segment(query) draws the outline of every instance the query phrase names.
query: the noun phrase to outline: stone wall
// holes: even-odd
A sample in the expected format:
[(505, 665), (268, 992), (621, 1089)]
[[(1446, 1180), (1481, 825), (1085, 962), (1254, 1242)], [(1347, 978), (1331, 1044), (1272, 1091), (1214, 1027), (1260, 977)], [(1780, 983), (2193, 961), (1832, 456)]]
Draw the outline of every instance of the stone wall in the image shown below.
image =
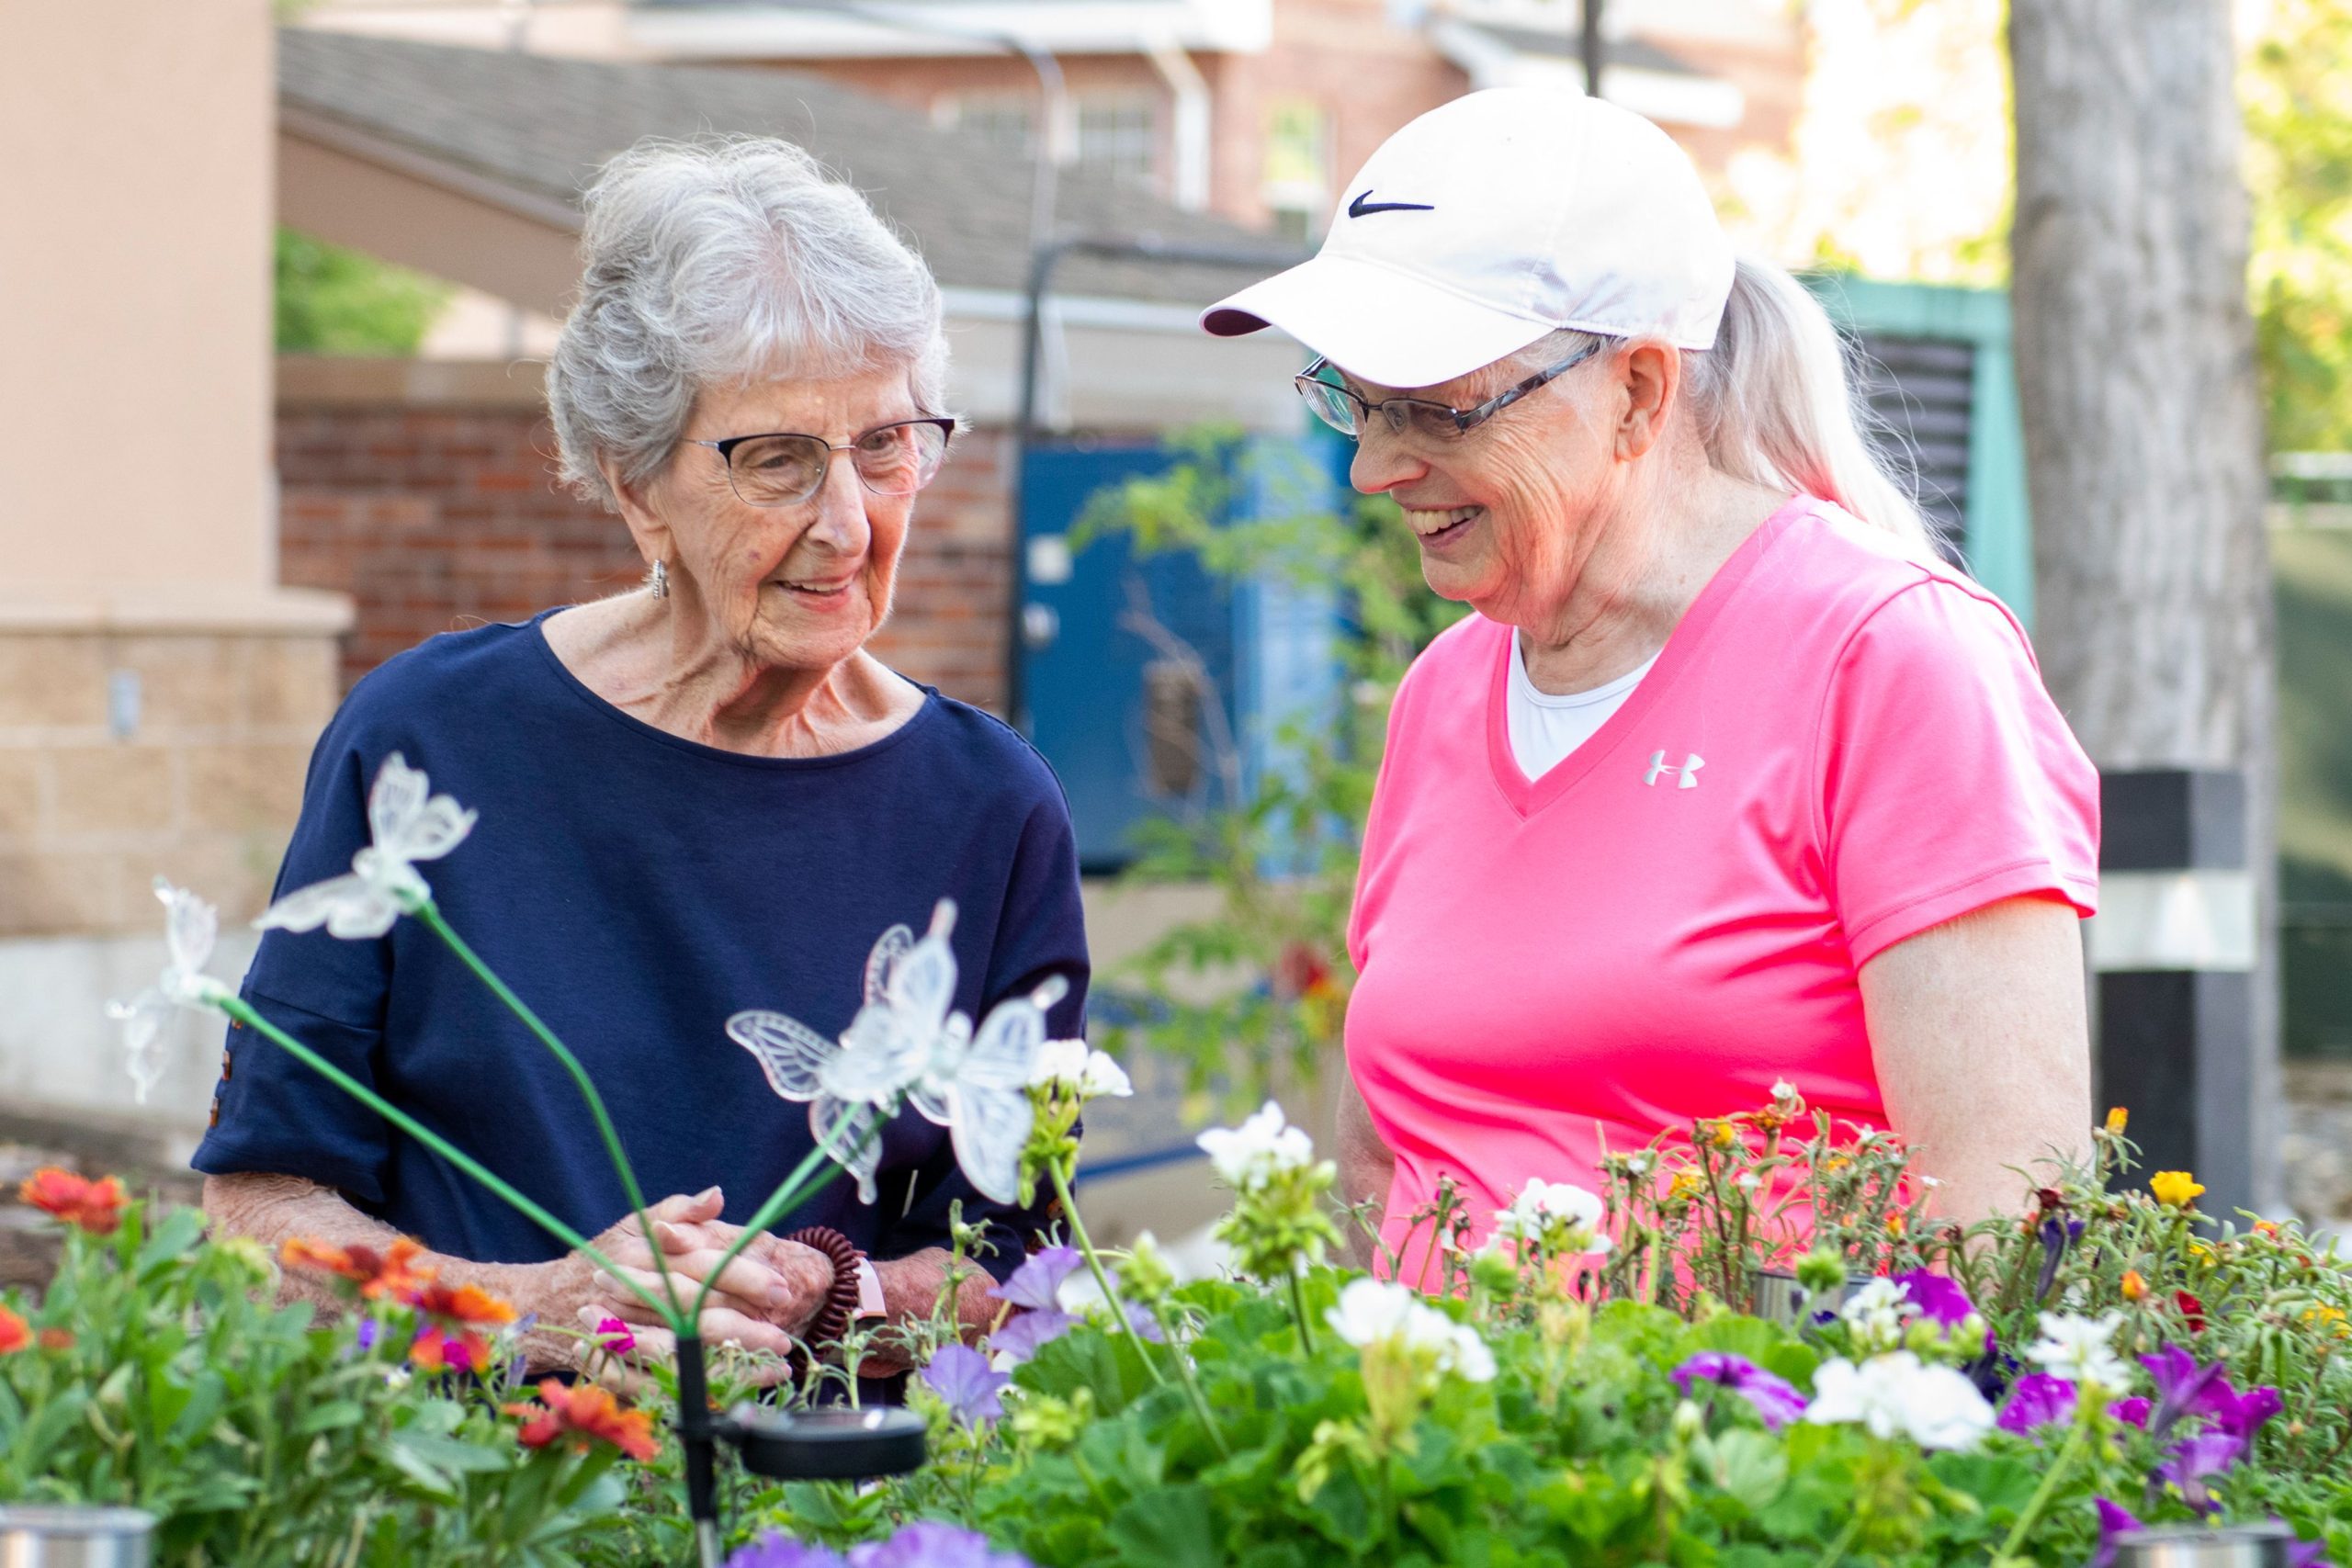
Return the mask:
[(334, 641), (316, 632), (0, 628), (0, 938), (107, 934), (161, 929), (150, 882), (158, 873), (203, 890), (230, 912), (250, 916), (262, 903), (298, 808), (308, 753), (336, 697)]

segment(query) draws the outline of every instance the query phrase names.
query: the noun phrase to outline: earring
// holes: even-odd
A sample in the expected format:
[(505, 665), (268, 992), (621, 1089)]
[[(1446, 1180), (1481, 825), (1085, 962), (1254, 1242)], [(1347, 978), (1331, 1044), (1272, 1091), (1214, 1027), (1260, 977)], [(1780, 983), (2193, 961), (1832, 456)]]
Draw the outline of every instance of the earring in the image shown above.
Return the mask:
[(665, 562), (658, 558), (653, 564), (650, 577), (650, 586), (651, 596), (657, 600), (668, 598), (670, 592)]

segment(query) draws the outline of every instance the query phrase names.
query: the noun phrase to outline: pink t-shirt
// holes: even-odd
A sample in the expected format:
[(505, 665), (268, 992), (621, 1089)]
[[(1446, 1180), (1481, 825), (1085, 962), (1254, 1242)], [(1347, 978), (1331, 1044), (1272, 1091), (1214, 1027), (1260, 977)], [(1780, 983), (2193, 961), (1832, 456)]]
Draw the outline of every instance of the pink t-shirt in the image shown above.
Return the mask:
[(1473, 615), (1435, 639), (1400, 685), (1372, 808), (1349, 938), (1360, 976), (1345, 1022), (1349, 1066), (1396, 1165), (1385, 1228), (1393, 1247), (1447, 1172), (1465, 1185), (1476, 1233), (1531, 1176), (1597, 1188), (1600, 1152), (1634, 1150), (1696, 1118), (1759, 1108), (1781, 1077), (1834, 1116), (1886, 1125), (1857, 977), (1863, 962), (1923, 930), (2011, 896), (2051, 896), (2090, 914), (2096, 896), (2098, 777), (2044, 689), (2023, 630), (1996, 598), (1958, 574), (1905, 558), (1890, 539), (1826, 502), (1800, 496), (1762, 525), (1702, 590), (1623, 708), (1566, 759), (1532, 783), (1516, 766), (1505, 720), (1511, 629)]

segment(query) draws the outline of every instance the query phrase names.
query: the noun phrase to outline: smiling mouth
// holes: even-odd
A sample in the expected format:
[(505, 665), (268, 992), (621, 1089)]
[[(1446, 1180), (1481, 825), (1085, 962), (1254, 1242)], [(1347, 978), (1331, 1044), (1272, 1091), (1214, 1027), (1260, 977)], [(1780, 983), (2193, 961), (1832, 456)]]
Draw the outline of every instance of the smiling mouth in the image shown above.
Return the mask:
[(1400, 508), (1404, 517), (1420, 543), (1425, 546), (1444, 544), (1461, 536), (1470, 525), (1484, 514), (1485, 507), (1471, 505), (1442, 510), (1421, 510)]
[(827, 581), (772, 581), (771, 585), (785, 589), (797, 595), (820, 600), (834, 600), (845, 594), (857, 580), (852, 577)]

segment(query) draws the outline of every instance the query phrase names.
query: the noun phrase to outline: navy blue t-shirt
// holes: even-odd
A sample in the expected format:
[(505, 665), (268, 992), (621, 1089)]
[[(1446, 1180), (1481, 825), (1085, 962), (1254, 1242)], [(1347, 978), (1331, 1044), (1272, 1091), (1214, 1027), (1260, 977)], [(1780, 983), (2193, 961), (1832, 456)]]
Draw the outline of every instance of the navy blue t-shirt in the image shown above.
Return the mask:
[[(1071, 988), (1049, 1017), (1055, 1037), (1080, 1034), (1088, 968), (1072, 826), (1057, 779), (1026, 741), (994, 717), (933, 693), (899, 730), (854, 752), (811, 760), (747, 757), (671, 736), (604, 702), (561, 664), (541, 633), (540, 618), (435, 637), (358, 682), (316, 748), (277, 895), (345, 872), (367, 839), (365, 795), (386, 755), (397, 751), (480, 819), (451, 854), (419, 866), (448, 923), (578, 1055), (604, 1098), (649, 1201), (723, 1186), (726, 1221), (741, 1224), (813, 1146), (806, 1105), (783, 1100), (723, 1024), (737, 1010), (772, 1008), (835, 1036), (859, 1008), (869, 949), (892, 924), (922, 932), (940, 897), (956, 903), (957, 1008), (973, 1016), (1058, 974)], [(406, 918), (377, 942), (274, 931), (265, 935), (242, 992), (258, 1011), (479, 1160), (585, 1235), (624, 1217), (628, 1201), (577, 1087), (555, 1059), (427, 928)], [(198, 1171), (283, 1173), (315, 1179), (433, 1249), (480, 1261), (534, 1262), (560, 1255), (561, 1244), (267, 1041), (232, 1025), (215, 1121), (191, 1162)], [(956, 1168), (947, 1133), (908, 1109), (885, 1132), (878, 1204), (863, 1205), (842, 1174), (775, 1228), (829, 1224), (879, 1258), (945, 1245), (950, 1201), (996, 1222), (994, 1272), (1009, 1271), (1037, 1220), (980, 1199)]]

